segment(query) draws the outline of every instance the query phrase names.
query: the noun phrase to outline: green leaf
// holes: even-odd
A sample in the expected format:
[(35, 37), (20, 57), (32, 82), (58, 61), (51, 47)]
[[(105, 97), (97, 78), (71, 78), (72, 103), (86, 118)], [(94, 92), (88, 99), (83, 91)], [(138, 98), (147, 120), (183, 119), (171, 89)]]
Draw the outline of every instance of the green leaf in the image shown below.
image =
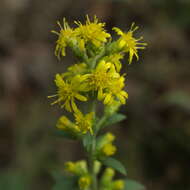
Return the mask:
[(117, 123), (126, 119), (126, 115), (118, 113), (116, 113), (112, 115), (108, 118), (106, 118), (108, 119), (104, 122), (103, 127), (110, 125), (114, 125), (113, 124)]
[(55, 173), (54, 171), (53, 176), (56, 182), (52, 189), (53, 190), (61, 190), (65, 189), (72, 190), (78, 190), (77, 178), (73, 176), (65, 176), (60, 173), (56, 172)]
[(145, 190), (146, 188), (141, 184), (133, 180), (128, 179), (126, 180), (125, 181), (125, 185), (124, 190)]
[(113, 158), (110, 157), (108, 158), (107, 159), (102, 161), (104, 165), (109, 166), (107, 167), (111, 167), (124, 175), (128, 174), (126, 172), (126, 170), (123, 164), (119, 161)]
[(79, 138), (77, 136), (68, 132), (61, 130), (56, 129), (54, 130), (53, 131), (53, 135), (55, 135), (55, 136), (69, 139), (73, 140), (77, 140)]

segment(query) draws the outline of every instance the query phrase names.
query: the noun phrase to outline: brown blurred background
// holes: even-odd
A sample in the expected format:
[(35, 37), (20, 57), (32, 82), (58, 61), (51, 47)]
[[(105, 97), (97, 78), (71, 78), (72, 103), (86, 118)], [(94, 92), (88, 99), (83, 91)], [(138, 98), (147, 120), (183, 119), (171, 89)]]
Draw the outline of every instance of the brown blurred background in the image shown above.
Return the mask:
[(62, 113), (56, 106), (52, 107), (49, 105), (50, 101), (46, 97), (54, 93), (55, 89), (53, 82), (55, 73), (64, 71), (65, 67), (74, 62), (70, 54), (60, 62), (54, 57), (54, 49), (56, 37), (49, 32), (53, 29), (58, 29), (56, 21), (66, 17), (69, 22), (76, 20), (83, 20), (86, 14), (92, 15), (96, 14), (101, 20), (107, 23), (107, 29), (110, 33), (113, 26), (118, 26), (127, 31), (133, 21), (141, 28), (136, 35), (143, 35), (148, 45), (147, 49), (140, 53), (140, 61), (126, 67), (128, 73), (127, 86), (129, 98), (127, 107), (122, 107), (121, 112), (127, 115), (127, 119), (111, 129), (117, 136), (118, 152), (116, 156), (126, 165), (128, 172), (128, 177), (138, 180), (146, 186), (148, 190), (190, 190), (190, 184), (190, 64), (190, 0), (101, 0), (97, 1), (89, 0), (1, 0), (0, 5), (0, 129), (0, 189), (7, 190), (51, 189), (54, 182), (50, 174), (54, 168), (62, 168), (65, 160), (74, 160), (83, 158), (84, 154), (77, 143), (55, 137), (51, 133), (57, 119)]

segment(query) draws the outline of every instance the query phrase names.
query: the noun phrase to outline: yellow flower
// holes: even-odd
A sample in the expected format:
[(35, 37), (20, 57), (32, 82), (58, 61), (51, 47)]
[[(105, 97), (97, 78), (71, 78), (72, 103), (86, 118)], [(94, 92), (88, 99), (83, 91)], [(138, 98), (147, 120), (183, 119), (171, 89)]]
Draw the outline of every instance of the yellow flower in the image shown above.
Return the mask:
[(60, 60), (60, 56), (65, 56), (65, 50), (66, 46), (68, 46), (71, 40), (75, 38), (75, 34), (73, 29), (71, 29), (65, 19), (63, 19), (63, 27), (60, 22), (57, 22), (58, 26), (59, 24), (60, 30), (59, 32), (53, 31), (52, 32), (56, 34), (57, 36), (58, 34), (58, 40), (56, 42), (55, 54)]
[(119, 72), (121, 70), (122, 66), (121, 61), (120, 63), (121, 58), (122, 60), (124, 56), (122, 54), (116, 53), (114, 54), (112, 54), (106, 57), (104, 57), (105, 61), (110, 62), (114, 64), (117, 72)]
[(108, 89), (110, 90), (106, 93), (105, 94), (104, 104), (108, 104), (111, 105), (114, 101), (116, 97), (121, 103), (121, 104), (125, 104), (126, 102), (127, 97), (128, 99), (128, 93), (125, 91), (123, 89), (125, 85), (124, 80), (125, 82), (125, 78), (122, 76), (117, 80), (113, 81), (111, 85), (109, 85)]
[(113, 183), (113, 190), (123, 190), (125, 185), (124, 181), (122, 180), (115, 180)]
[(106, 132), (105, 138), (107, 142), (113, 142), (115, 139), (115, 137), (112, 133), (108, 132), (107, 134)]
[(79, 160), (81, 161), (73, 162), (69, 161), (64, 164), (65, 169), (66, 171), (79, 176), (84, 175), (86, 175), (88, 173), (87, 164), (85, 160)]
[(103, 60), (99, 62), (95, 69), (96, 70), (93, 70), (91, 74), (86, 74), (85, 77), (87, 78), (87, 82), (89, 90), (93, 90), (98, 91), (98, 99), (100, 100), (104, 99), (105, 95), (104, 94), (104, 88), (105, 90), (108, 86), (112, 85), (113, 81), (120, 77), (119, 73), (116, 72), (114, 65), (109, 62), (106, 62)]
[(67, 111), (72, 112), (72, 111), (77, 112), (78, 110), (77, 106), (75, 102), (75, 99), (77, 99), (81, 101), (87, 101), (87, 98), (79, 93), (82, 91), (83, 91), (83, 87), (82, 83), (84, 80), (84, 79), (81, 75), (77, 75), (73, 77), (70, 81), (65, 81), (63, 77), (59, 74), (57, 74), (55, 80), (56, 86), (58, 87), (57, 94), (52, 96), (49, 96), (49, 98), (54, 97), (58, 97), (58, 99), (52, 103), (52, 105), (54, 104), (63, 102), (64, 103), (60, 106), (63, 107), (67, 110)]
[(105, 187), (107, 190), (107, 188), (110, 189), (107, 187), (110, 187), (112, 180), (115, 175), (115, 170), (111, 168), (106, 168), (104, 172), (103, 173), (102, 177), (101, 178), (101, 186)]
[(74, 133), (80, 133), (80, 129), (79, 126), (76, 125), (72, 122), (65, 116), (61, 116), (58, 121), (56, 125), (57, 128), (61, 130), (68, 131)]
[(115, 136), (111, 133), (109, 132), (99, 138), (98, 142), (97, 143), (97, 149), (99, 150), (107, 144), (108, 144), (112, 143), (115, 139)]
[(98, 174), (100, 172), (101, 168), (102, 165), (100, 161), (96, 160), (94, 161), (93, 170), (95, 174)]
[(93, 112), (87, 113), (89, 114), (84, 115), (79, 111), (74, 114), (75, 118), (76, 124), (80, 130), (80, 131), (82, 134), (86, 134), (89, 130), (91, 134), (93, 134), (92, 125), (93, 121), (93, 117), (94, 113)]
[(75, 21), (75, 22), (78, 26), (79, 27), (75, 29), (76, 35), (78, 37), (85, 43), (91, 42), (94, 46), (99, 47), (104, 43), (107, 42), (107, 38), (109, 38), (111, 37), (109, 33), (106, 32), (104, 28), (105, 24), (106, 23), (98, 23), (98, 19), (95, 17), (94, 16), (94, 21), (92, 23), (87, 15), (87, 17), (86, 24), (84, 25), (80, 22)]
[(97, 151), (101, 154), (99, 155), (110, 156), (114, 154), (115, 154), (116, 150), (117, 150), (115, 146), (111, 143), (115, 140), (115, 136), (111, 133), (106, 133), (106, 134), (99, 138), (98, 142), (97, 143), (97, 147), (96, 145)]
[(124, 52), (129, 52), (129, 64), (131, 63), (134, 56), (136, 56), (136, 57), (138, 61), (138, 49), (145, 49), (146, 43), (138, 42), (144, 38), (142, 37), (141, 37), (137, 39), (133, 37), (133, 33), (139, 28), (136, 26), (134, 26), (134, 22), (131, 26), (130, 30), (126, 33), (125, 33), (121, 30), (119, 28), (115, 27), (113, 29), (117, 34), (121, 36), (119, 40), (118, 39), (119, 47), (120, 48), (124, 50)]
[(71, 173), (75, 173), (75, 169), (76, 165), (74, 162), (69, 161), (64, 164), (65, 165), (65, 169), (66, 171)]
[(90, 187), (91, 181), (92, 181), (90, 176), (88, 175), (84, 175), (86, 176), (81, 176), (79, 179), (78, 183), (81, 190), (85, 190), (88, 189), (89, 185)]
[(114, 155), (117, 149), (116, 150), (116, 146), (115, 146), (111, 143), (107, 143), (109, 144), (105, 144), (101, 150), (104, 155), (106, 156), (110, 156)]
[(94, 113), (93, 112), (87, 113), (89, 114), (84, 115), (78, 110), (75, 114), (74, 112), (75, 119), (75, 123), (74, 123), (71, 121), (65, 116), (61, 116), (57, 123), (56, 127), (61, 130), (63, 130), (71, 132), (77, 134), (85, 134), (89, 131), (92, 135), (93, 134), (92, 125), (93, 121), (93, 117)]

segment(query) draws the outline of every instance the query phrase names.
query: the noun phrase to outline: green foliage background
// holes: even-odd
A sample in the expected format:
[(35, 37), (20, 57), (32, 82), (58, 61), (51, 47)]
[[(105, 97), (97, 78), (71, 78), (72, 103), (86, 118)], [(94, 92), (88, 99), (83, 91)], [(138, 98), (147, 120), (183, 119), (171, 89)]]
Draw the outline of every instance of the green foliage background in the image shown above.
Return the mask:
[(190, 116), (190, 68), (189, 64), (190, 56), (189, 50), (190, 34), (190, 2), (186, 0), (106, 0), (102, 1), (84, 0), (73, 1), (69, 0), (56, 0), (52, 1), (38, 0), (2, 0), (0, 8), (0, 73), (0, 158), (0, 189), (9, 190), (50, 189), (55, 182), (51, 175), (52, 170), (63, 167), (63, 162), (69, 160), (75, 160), (83, 158), (83, 153), (79, 145), (71, 141), (55, 138), (52, 132), (57, 118), (61, 114), (57, 108), (49, 106), (49, 100), (45, 98), (54, 91), (53, 82), (54, 74), (63, 70), (67, 66), (74, 61), (71, 55), (65, 58), (60, 65), (53, 54), (55, 37), (49, 31), (57, 27), (55, 21), (66, 17), (68, 21), (83, 20), (86, 14), (92, 15), (96, 14), (99, 18), (107, 23), (107, 28), (110, 32), (113, 26), (118, 26), (124, 29), (130, 26), (133, 21), (141, 28), (140, 32), (149, 44), (146, 50), (142, 52), (140, 61), (127, 67), (128, 71), (127, 90), (129, 94), (128, 106), (122, 108), (121, 112), (127, 116), (126, 120), (111, 128), (117, 135), (117, 145), (119, 150), (117, 156), (126, 166), (128, 176), (146, 185), (148, 190), (189, 190), (190, 186)]

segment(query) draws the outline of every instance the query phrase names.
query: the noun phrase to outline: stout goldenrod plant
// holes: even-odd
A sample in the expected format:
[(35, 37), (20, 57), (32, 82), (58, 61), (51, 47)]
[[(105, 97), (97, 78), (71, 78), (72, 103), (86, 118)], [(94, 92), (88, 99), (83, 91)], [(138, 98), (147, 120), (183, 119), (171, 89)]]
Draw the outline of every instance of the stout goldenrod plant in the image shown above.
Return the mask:
[[(115, 26), (113, 30), (118, 37), (114, 41), (111, 35), (105, 29), (105, 23), (100, 23), (96, 17), (91, 21), (87, 15), (85, 24), (78, 21), (74, 21), (75, 28), (70, 27), (64, 18), (63, 23), (58, 22), (59, 27), (59, 31), (51, 31), (57, 35), (55, 54), (60, 61), (66, 54), (66, 49), (70, 50), (76, 56), (78, 61), (72, 65), (63, 73), (58, 73), (55, 77), (56, 93), (48, 98), (54, 98), (52, 105), (57, 104), (62, 108), (69, 112), (70, 117), (63, 115), (58, 119), (56, 126), (58, 132), (65, 137), (74, 139), (81, 142), (87, 154), (87, 160), (73, 161), (69, 161), (65, 163), (65, 170), (68, 174), (67, 178), (65, 175), (55, 176), (57, 182), (53, 190), (125, 190), (135, 190), (141, 186), (132, 181), (124, 179), (114, 179), (116, 171), (122, 173), (125, 177), (126, 173), (125, 167), (121, 163), (112, 156), (118, 151), (114, 144), (115, 136), (109, 132), (102, 134), (101, 130), (110, 125), (125, 119), (125, 115), (118, 113), (120, 106), (125, 105), (128, 98), (128, 94), (125, 89), (125, 82), (126, 74), (121, 74), (122, 65), (121, 60), (127, 57), (127, 61), (123, 64), (131, 64), (134, 58), (139, 59), (138, 50), (145, 49), (146, 43), (142, 42), (143, 37), (135, 38), (134, 34), (138, 27), (133, 23), (128, 31), (123, 31)], [(103, 105), (103, 110), (102, 112), (99, 105)]]

